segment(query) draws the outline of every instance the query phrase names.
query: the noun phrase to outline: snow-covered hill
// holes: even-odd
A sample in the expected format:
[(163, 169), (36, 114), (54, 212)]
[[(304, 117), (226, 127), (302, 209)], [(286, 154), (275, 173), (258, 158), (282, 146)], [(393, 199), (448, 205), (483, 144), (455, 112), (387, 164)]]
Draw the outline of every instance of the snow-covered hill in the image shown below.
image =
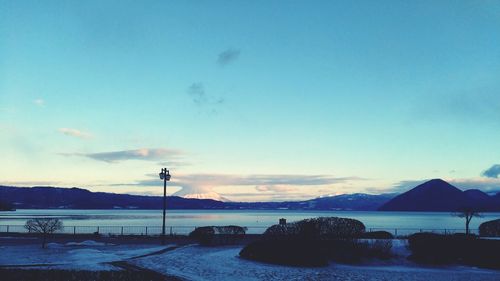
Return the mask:
[(215, 192), (208, 192), (206, 193), (195, 193), (183, 195), (181, 197), (185, 198), (194, 199), (210, 199), (225, 202), (231, 202), (228, 199)]

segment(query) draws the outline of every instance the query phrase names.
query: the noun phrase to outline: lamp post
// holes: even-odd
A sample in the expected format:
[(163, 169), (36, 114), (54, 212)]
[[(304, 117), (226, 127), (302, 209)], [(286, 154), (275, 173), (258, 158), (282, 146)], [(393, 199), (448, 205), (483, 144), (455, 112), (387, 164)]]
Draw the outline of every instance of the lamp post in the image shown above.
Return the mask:
[(166, 169), (168, 168), (162, 168), (161, 171), (161, 173), (159, 173), (160, 179), (162, 179), (164, 182), (164, 186), (163, 205), (163, 215), (162, 234), (162, 244), (165, 244), (165, 228), (166, 208), (166, 187), (167, 181), (169, 181), (171, 177), (170, 173), (169, 175), (169, 170)]

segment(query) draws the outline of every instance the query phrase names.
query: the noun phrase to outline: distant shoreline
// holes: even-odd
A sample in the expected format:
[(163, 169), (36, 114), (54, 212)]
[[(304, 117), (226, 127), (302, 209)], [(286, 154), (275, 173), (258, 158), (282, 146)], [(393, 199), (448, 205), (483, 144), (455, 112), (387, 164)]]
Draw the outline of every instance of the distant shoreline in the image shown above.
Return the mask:
[[(366, 212), (389, 213), (442, 213), (444, 214), (457, 212), (455, 211), (446, 211), (438, 210), (440, 211), (428, 210), (410, 210), (406, 211), (390, 210), (366, 210), (344, 209), (294, 209), (272, 208), (250, 208), (246, 209), (242, 208), (211, 208), (166, 208), (167, 211), (215, 211), (226, 211), (230, 212), (241, 211), (262, 211), (293, 212), (302, 212), (306, 213), (309, 212), (313, 213), (320, 212), (359, 212), (361, 213)], [(99, 211), (131, 211), (135, 210), (142, 211), (155, 211), (153, 210), (161, 211), (163, 208), (59, 208), (55, 207), (41, 208), (21, 208), (23, 207), (9, 210), (0, 210), (0, 212), (13, 212), (23, 210), (55, 210), (94, 211), (92, 210)], [(480, 213), (487, 214), (500, 214), (500, 211), (480, 211)]]

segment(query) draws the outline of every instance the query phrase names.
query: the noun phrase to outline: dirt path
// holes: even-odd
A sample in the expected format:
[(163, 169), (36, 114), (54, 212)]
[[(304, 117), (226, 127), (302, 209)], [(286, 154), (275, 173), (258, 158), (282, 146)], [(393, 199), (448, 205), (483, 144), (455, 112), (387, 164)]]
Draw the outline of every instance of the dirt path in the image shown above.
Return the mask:
[(181, 247), (184, 247), (182, 246), (173, 246), (166, 248), (159, 251), (154, 252), (143, 255), (133, 257), (129, 258), (129, 260), (141, 258), (150, 256), (162, 254), (166, 252), (172, 251)]

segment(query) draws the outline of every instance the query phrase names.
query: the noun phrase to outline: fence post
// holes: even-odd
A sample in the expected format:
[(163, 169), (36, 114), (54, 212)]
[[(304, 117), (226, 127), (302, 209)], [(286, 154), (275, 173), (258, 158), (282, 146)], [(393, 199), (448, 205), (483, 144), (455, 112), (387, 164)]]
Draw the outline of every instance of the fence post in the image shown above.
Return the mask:
[(73, 229), (73, 234), (76, 235), (76, 226), (74, 226)]
[(97, 234), (99, 234), (99, 226), (97, 226)]
[(9, 233), (9, 225), (7, 225), (7, 233)]
[(173, 236), (172, 229), (172, 225), (170, 228), (170, 236)]
[(123, 236), (123, 225), (121, 228), (121, 236)]
[(146, 225), (145, 230), (145, 234), (147, 237), (148, 233), (148, 228)]

